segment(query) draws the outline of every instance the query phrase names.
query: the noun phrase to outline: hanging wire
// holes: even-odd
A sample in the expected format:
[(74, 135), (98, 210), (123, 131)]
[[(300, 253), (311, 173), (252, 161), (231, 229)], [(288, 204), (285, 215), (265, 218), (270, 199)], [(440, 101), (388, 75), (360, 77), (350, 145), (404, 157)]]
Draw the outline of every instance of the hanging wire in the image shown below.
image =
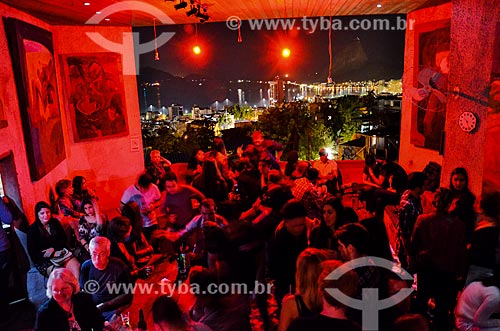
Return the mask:
[(238, 43), (242, 43), (241, 28), (241, 20), (238, 20), (238, 27), (237, 32), (238, 30), (238, 36), (237, 41)]
[[(327, 80), (328, 84), (333, 82), (332, 74), (333, 60), (332, 39), (332, 16), (331, 13), (329, 17), (330, 21), (329, 23), (328, 42), (329, 62), (328, 76)], [(330, 0), (330, 12), (332, 9), (332, 0)]]
[(158, 44), (157, 39), (156, 22), (156, 18), (154, 18), (154, 32), (155, 50), (155, 55), (154, 59), (155, 61), (159, 61), (160, 59), (159, 60)]
[[(328, 76), (327, 81), (328, 83), (332, 83), (333, 81), (332, 76), (331, 78), (332, 72), (333, 57), (332, 48), (332, 30), (330, 27), (328, 35), (329, 40), (328, 41), (329, 63)], [(331, 28), (332, 20), (332, 16), (330, 16), (330, 26)]]

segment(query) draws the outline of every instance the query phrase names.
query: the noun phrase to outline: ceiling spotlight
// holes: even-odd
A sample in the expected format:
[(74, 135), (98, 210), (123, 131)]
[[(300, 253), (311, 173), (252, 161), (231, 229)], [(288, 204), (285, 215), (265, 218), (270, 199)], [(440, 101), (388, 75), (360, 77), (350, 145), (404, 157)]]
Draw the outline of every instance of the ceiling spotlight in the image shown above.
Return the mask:
[(198, 11), (199, 10), (195, 7), (193, 6), (192, 5), (190, 10), (186, 12), (186, 14), (188, 17), (193, 15), (197, 13)]
[(179, 3), (174, 5), (174, 8), (177, 10), (179, 10), (187, 7), (188, 3), (186, 1), (182, 1)]

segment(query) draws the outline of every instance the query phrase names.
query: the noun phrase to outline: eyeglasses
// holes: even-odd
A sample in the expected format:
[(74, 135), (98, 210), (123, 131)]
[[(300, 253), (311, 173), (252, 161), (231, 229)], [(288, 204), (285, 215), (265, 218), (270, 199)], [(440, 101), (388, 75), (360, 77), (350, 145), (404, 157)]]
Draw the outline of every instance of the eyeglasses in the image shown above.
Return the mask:
[(64, 288), (57, 289), (53, 288), (52, 291), (52, 293), (59, 293), (72, 291), (72, 287), (62, 287)]
[(92, 258), (96, 258), (96, 257), (100, 258), (104, 258), (109, 256), (109, 252), (104, 251), (102, 252), (91, 252), (90, 254)]

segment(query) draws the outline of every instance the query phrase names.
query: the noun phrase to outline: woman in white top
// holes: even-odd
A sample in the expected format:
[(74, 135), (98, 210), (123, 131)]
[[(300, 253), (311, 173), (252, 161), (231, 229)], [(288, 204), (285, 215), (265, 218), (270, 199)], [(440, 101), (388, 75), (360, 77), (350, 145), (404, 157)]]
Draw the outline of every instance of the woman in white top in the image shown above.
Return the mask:
[(500, 319), (492, 317), (492, 315), (500, 313), (500, 278), (499, 275), (479, 281), (474, 281), (464, 289), (459, 299), (455, 312), (457, 329), (460, 331), (496, 331), (500, 330)]

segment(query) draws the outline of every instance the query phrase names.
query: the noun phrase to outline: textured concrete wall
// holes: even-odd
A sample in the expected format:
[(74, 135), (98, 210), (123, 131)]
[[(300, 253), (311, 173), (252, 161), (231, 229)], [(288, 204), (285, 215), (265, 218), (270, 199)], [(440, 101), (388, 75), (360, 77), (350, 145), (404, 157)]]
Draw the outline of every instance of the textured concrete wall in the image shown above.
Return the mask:
[[(450, 68), (449, 82), (451, 90), (457, 92), (459, 96), (449, 96), (448, 101), (448, 107), (445, 131), (446, 131), (445, 155), (443, 165), (442, 180), (448, 182), (451, 171), (458, 166), (466, 167), (470, 176), (470, 188), (476, 196), (480, 196), (483, 176), (483, 158), (489, 151), (485, 149), (485, 139), (488, 95), (493, 57), (496, 24), (500, 19), (500, 6), (497, 0), (472, 1), (468, 0), (454, 0), (452, 10)], [(466, 133), (459, 128), (458, 119), (462, 111), (472, 111), (479, 119), (479, 124), (476, 130), (470, 133)]]
[[(403, 105), (401, 129), (401, 140), (400, 163), (408, 172), (421, 170), (429, 160), (442, 164), (441, 185), (448, 186), (451, 171), (456, 167), (465, 167), (470, 175), (470, 189), (480, 197), (483, 177), (484, 157), (488, 152), (485, 145), (487, 105), (494, 46), (496, 24), (500, 19), (500, 6), (496, 0), (473, 1), (467, 0), (455, 0), (446, 4), (409, 13), (407, 19), (407, 26), (405, 52), (405, 67), (403, 89)], [(417, 63), (418, 26), (447, 19), (451, 19), (448, 91), (445, 131), (444, 155), (440, 156), (437, 151), (417, 147), (409, 142), (411, 127), (413, 102), (409, 92), (415, 81), (415, 67)], [(465, 111), (474, 112), (480, 121), (478, 127), (470, 133), (463, 132), (458, 125), (459, 115)]]
[[(34, 204), (40, 200), (48, 201), (49, 191), (59, 179), (82, 175), (86, 177), (90, 187), (96, 187), (103, 209), (111, 209), (119, 206), (119, 200), (124, 189), (131, 184), (143, 169), (142, 145), (136, 83), (136, 76), (124, 76), (125, 94), (129, 131), (129, 136), (79, 143), (75, 143), (70, 133), (71, 125), (64, 100), (62, 72), (59, 61), (59, 55), (107, 51), (94, 44), (85, 36), (85, 31), (101, 31), (106, 38), (121, 43), (122, 33), (130, 31), (130, 28), (107, 27), (103, 29), (91, 27), (77, 27), (51, 26), (22, 12), (0, 3), (0, 15), (19, 19), (52, 32), (55, 56), (60, 107), (66, 151), (66, 159), (39, 181), (31, 182), (25, 147), (22, 125), (13, 71), (3, 24), (0, 22), (0, 53), (2, 57), (0, 64), (0, 91), (9, 126), (0, 130), (0, 157), (12, 152), (16, 168), (23, 208), (32, 222), (34, 218)], [(131, 153), (131, 140), (139, 145)], [(133, 53), (132, 42), (129, 47)]]

